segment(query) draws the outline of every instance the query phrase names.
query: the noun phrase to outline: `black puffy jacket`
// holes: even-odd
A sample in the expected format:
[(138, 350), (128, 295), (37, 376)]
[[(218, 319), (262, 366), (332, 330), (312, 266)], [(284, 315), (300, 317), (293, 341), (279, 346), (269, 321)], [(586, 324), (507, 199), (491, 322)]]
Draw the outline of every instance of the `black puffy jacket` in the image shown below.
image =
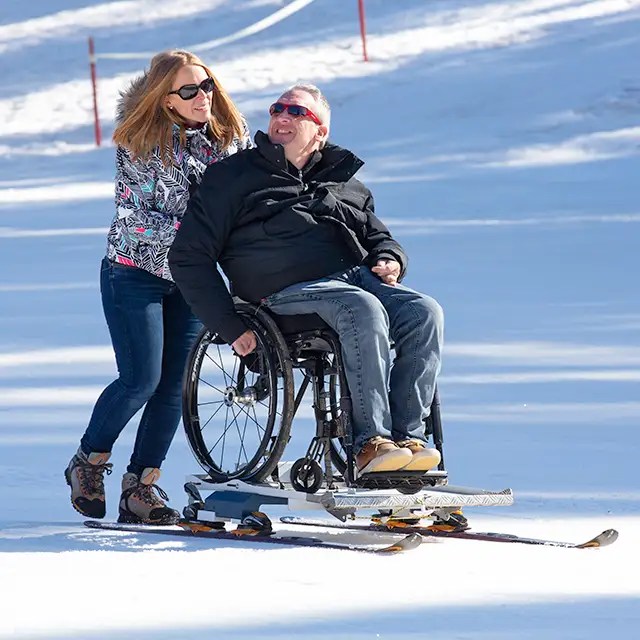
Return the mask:
[(373, 199), (369, 190), (353, 176), (364, 163), (348, 150), (329, 144), (312, 156), (301, 172), (287, 162), (282, 145), (272, 144), (264, 133), (257, 132), (255, 149), (245, 150), (207, 168), (202, 181), (192, 198), (169, 254), (169, 262), (173, 278), (195, 313), (208, 328), (217, 332), (230, 344), (247, 329), (235, 312), (232, 297), (216, 267), (218, 262), (232, 286), (235, 295), (254, 302), (295, 283), (318, 279), (361, 263), (372, 266), (381, 258), (393, 258), (401, 264), (403, 276), (407, 265), (407, 256), (385, 226), (373, 213)]

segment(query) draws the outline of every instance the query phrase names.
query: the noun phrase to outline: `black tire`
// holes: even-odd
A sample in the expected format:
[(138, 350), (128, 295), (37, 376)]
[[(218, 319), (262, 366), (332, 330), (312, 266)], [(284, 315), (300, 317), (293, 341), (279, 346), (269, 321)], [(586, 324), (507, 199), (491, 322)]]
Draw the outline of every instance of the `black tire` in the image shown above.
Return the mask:
[(425, 486), (419, 482), (415, 483), (407, 482), (404, 484), (400, 484), (395, 487), (398, 492), (405, 495), (412, 495), (421, 491)]
[(247, 327), (255, 332), (257, 343), (256, 350), (244, 358), (238, 356), (220, 336), (206, 329), (201, 331), (187, 361), (183, 384), (182, 412), (186, 436), (195, 458), (212, 480), (220, 482), (236, 479), (259, 483), (271, 474), (279, 462), (288, 441), (293, 415), (294, 393), (294, 380), (289, 351), (279, 330), (267, 312), (250, 303), (238, 302), (235, 307)]
[(293, 463), (290, 472), (290, 480), (293, 487), (296, 491), (312, 494), (317, 492), (321, 487), (323, 483), (323, 472), (319, 463), (314, 460), (310, 460), (305, 458), (300, 458)]

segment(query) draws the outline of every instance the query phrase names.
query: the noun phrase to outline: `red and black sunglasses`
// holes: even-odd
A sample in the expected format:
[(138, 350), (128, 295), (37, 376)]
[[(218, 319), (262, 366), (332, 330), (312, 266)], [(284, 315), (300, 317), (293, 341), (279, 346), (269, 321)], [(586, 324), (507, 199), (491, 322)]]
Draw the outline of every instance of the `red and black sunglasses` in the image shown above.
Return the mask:
[(308, 108), (300, 105), (288, 104), (277, 102), (270, 106), (269, 111), (270, 115), (272, 116), (280, 114), (286, 111), (291, 116), (295, 118), (302, 117), (308, 117), (315, 123), (322, 126), (322, 123), (318, 117)]

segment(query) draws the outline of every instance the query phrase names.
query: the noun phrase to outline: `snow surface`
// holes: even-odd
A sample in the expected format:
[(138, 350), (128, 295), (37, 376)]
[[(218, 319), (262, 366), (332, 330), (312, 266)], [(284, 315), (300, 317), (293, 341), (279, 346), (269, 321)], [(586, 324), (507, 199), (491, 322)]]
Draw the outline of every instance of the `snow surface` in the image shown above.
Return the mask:
[[(378, 212), (407, 249), (411, 260), (407, 283), (437, 297), (447, 316), (445, 361), (441, 382), (447, 468), (454, 484), (514, 490), (517, 504), (510, 508), (466, 509), (474, 528), (581, 541), (610, 526), (620, 530), (620, 540), (610, 549), (583, 551), (436, 540), (405, 556), (388, 557), (88, 531), (70, 505), (62, 471), (75, 449), (97, 394), (113, 378), (114, 364), (98, 293), (98, 271), (112, 210), (113, 147), (94, 147), (86, 36), (94, 35), (97, 53), (137, 53), (211, 42), (255, 24), (289, 4), (283, 0), (122, 1), (34, 0), (28, 3), (3, 2), (0, 18), (0, 634), (8, 638), (300, 638), (421, 638), (471, 640), (635, 638), (640, 627), (640, 582), (634, 546), (640, 538), (639, 433), (640, 330), (638, 173), (640, 169), (640, 0), (366, 0), (369, 62), (362, 63), (356, 0), (315, 0), (267, 30), (202, 53), (248, 118), (253, 131), (267, 126), (266, 106), (288, 85), (303, 78), (321, 85), (334, 107), (332, 140), (352, 149), (367, 162), (361, 176), (374, 190)], [(98, 58), (99, 102), (105, 140), (111, 136), (116, 92), (145, 66), (143, 60)], [(177, 508), (183, 507), (182, 479), (198, 469), (180, 431), (165, 464), (162, 483)], [(108, 479), (108, 517), (116, 518), (119, 484), (136, 432), (132, 423), (114, 450), (115, 473)], [(313, 426), (308, 408), (296, 421), (289, 459), (299, 456)]]

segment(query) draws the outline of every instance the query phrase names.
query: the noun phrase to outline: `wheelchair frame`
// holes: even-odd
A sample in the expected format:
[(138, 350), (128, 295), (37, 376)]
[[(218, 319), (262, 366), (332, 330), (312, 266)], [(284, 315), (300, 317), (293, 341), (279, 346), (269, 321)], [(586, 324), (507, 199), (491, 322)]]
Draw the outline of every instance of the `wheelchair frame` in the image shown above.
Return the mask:
[[(206, 382), (220, 393), (228, 416), (230, 408), (239, 436), (238, 415), (245, 418), (245, 433), (249, 418), (257, 424), (256, 408), (269, 397), (268, 422), (255, 454), (251, 457), (244, 451), (246, 463), (239, 469), (240, 453), (236, 469), (225, 470), (223, 460), (218, 465), (211, 454), (216, 445), (210, 448), (203, 435), (205, 426), (200, 415), (199, 388), (202, 367), (210, 345), (232, 349), (219, 336), (205, 328), (200, 333), (187, 362), (183, 386), (183, 419), (188, 442), (198, 462), (214, 482), (239, 480), (250, 483), (274, 482), (282, 485), (279, 463), (289, 438), (291, 426), (309, 385), (312, 389), (316, 431), (303, 457), (295, 461), (288, 471), (288, 480), (296, 491), (315, 494), (324, 484), (328, 490), (340, 486), (376, 489), (396, 488), (403, 493), (414, 493), (424, 487), (446, 484), (447, 475), (444, 464), (442, 428), (439, 397), (436, 390), (425, 428), (442, 457), (437, 472), (388, 472), (356, 476), (350, 424), (351, 402), (343, 366), (340, 342), (336, 333), (316, 314), (288, 316), (274, 314), (264, 307), (235, 299), (236, 310), (257, 337), (256, 351), (243, 359), (236, 355), (232, 373), (224, 373), (224, 358), (221, 354), (219, 367), (227, 384), (224, 390)], [(272, 393), (278, 389), (278, 380), (282, 381), (282, 401), (271, 407)], [(302, 383), (295, 393), (294, 370), (300, 371), (304, 377)], [(225, 424), (221, 438), (224, 453), (225, 438), (230, 429)], [(278, 416), (280, 424), (274, 433)], [(251, 408), (255, 416), (248, 415)]]

